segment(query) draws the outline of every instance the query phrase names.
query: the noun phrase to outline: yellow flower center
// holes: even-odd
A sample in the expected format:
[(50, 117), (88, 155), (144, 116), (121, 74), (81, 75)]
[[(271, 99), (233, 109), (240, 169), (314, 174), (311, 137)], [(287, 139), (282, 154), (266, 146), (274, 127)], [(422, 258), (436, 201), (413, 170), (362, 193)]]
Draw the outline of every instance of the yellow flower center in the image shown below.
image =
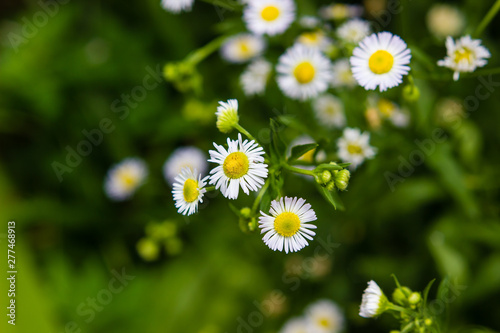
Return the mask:
[(231, 179), (237, 179), (247, 174), (249, 167), (249, 162), (248, 158), (244, 153), (240, 152), (233, 152), (227, 156), (223, 164), (223, 170), (226, 176)]
[(302, 84), (306, 84), (310, 82), (314, 79), (315, 75), (315, 69), (313, 65), (309, 62), (305, 61), (296, 66), (293, 73), (297, 81)]
[(297, 214), (289, 212), (283, 212), (275, 218), (274, 225), (275, 231), (279, 234), (285, 237), (290, 237), (294, 235), (299, 231), (301, 223), (299, 218)]
[(243, 56), (247, 56), (250, 52), (250, 48), (246, 42), (240, 42), (239, 45), (240, 51)]
[(392, 69), (394, 61), (394, 57), (388, 52), (384, 50), (378, 50), (370, 56), (369, 61), (369, 67), (372, 72), (376, 74), (384, 74), (388, 72)]
[(129, 170), (121, 170), (118, 175), (120, 181), (126, 189), (130, 189), (136, 186), (137, 182), (137, 178), (136, 175)]
[(389, 117), (391, 116), (395, 109), (395, 107), (393, 103), (386, 99), (382, 98), (378, 101), (377, 106), (379, 110), (384, 116)]
[(330, 327), (330, 323), (328, 319), (324, 318), (320, 318), (319, 321), (319, 325), (323, 327), (328, 328)]
[(347, 147), (347, 151), (351, 154), (360, 154), (364, 151), (363, 150), (358, 144), (349, 144)]
[(474, 56), (474, 53), (469, 49), (464, 47), (464, 48), (457, 50), (456, 50), (454, 54), (455, 56), (454, 62), (458, 64), (459, 63), (463, 60), (465, 60), (469, 63), (471, 62)]
[(273, 6), (267, 6), (262, 10), (261, 15), (264, 20), (270, 22), (275, 20), (279, 17), (280, 13), (279, 9), (277, 7)]
[(322, 36), (321, 32), (305, 32), (307, 33), (303, 33), (299, 38), (299, 40), (303, 43), (308, 44), (312, 44), (312, 45), (316, 44), (320, 41), (320, 37)]
[(183, 191), (184, 200), (189, 203), (193, 202), (197, 199), (199, 195), (198, 182), (195, 180), (191, 179), (187, 179), (184, 184)]

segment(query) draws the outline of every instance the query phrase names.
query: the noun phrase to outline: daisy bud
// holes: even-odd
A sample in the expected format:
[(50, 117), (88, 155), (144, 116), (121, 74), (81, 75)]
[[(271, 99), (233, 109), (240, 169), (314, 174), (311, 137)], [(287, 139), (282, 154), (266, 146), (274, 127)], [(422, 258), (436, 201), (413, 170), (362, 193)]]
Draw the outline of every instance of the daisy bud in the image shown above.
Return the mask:
[(417, 305), (421, 300), (421, 298), (420, 293), (416, 292), (413, 292), (408, 299), (409, 303), (412, 305)]
[(137, 251), (140, 256), (146, 261), (152, 261), (157, 259), (159, 255), (159, 248), (155, 241), (149, 238), (143, 238), (138, 241), (138, 242), (136, 246)]
[(332, 177), (331, 171), (325, 170), (321, 173), (320, 177), (322, 184), (326, 184), (329, 183)]
[(420, 97), (420, 91), (416, 85), (412, 84), (407, 84), (403, 89), (403, 98), (409, 102), (417, 102)]
[(426, 326), (431, 326), (433, 323), (432, 319), (430, 318), (426, 318), (424, 322)]
[(245, 207), (240, 210), (240, 212), (241, 216), (245, 218), (250, 218), (251, 213), (251, 209), (249, 207)]
[(235, 99), (231, 99), (226, 102), (220, 102), (216, 112), (217, 118), (216, 127), (223, 133), (228, 133), (232, 131), (234, 127), (238, 124), (239, 120), (238, 111), (238, 101)]
[(394, 302), (398, 304), (403, 306), (408, 304), (408, 296), (406, 295), (410, 295), (412, 294), (412, 290), (407, 287), (403, 287), (399, 288), (396, 288), (393, 293), (392, 296)]
[(348, 186), (350, 177), (350, 173), (348, 170), (344, 169), (339, 171), (335, 174), (335, 184), (338, 189), (342, 191), (346, 190), (347, 186)]
[(328, 191), (332, 191), (336, 189), (334, 180), (331, 180), (326, 186), (326, 187)]

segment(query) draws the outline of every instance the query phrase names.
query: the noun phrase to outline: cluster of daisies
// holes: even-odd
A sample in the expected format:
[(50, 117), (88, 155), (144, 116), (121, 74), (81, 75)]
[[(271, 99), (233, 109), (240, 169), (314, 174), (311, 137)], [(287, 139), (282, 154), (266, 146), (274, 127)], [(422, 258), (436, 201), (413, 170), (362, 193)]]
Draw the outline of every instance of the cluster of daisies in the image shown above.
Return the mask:
[[(176, 149), (165, 163), (163, 168), (165, 180), (171, 185), (175, 206), (180, 214), (191, 215), (197, 212), (207, 190), (218, 190), (227, 198), (233, 200), (239, 198), (240, 190), (246, 195), (261, 190), (268, 177), (268, 166), (265, 162), (265, 150), (254, 140), (244, 139), (239, 132), (236, 140), (228, 138), (225, 146), (214, 143), (214, 149), (208, 152), (209, 158), (202, 151), (195, 147), (184, 147)], [(303, 198), (282, 197), (271, 202), (269, 212), (261, 212), (258, 223), (266, 245), (274, 251), (294, 252), (304, 248), (315, 235), (315, 225), (311, 223), (316, 220), (315, 212)], [(106, 178), (104, 188), (109, 198), (116, 201), (122, 201), (130, 198), (145, 181), (147, 176), (147, 168), (145, 162), (138, 158), (128, 158), (110, 169)], [(344, 134), (338, 141), (338, 157), (344, 161), (351, 162), (353, 168), (375, 155), (375, 149), (369, 145), (369, 134), (358, 129), (344, 128)], [(226, 102), (220, 102), (216, 112), (217, 116), (217, 126), (220, 131), (226, 133), (239, 126), (238, 101), (233, 99)], [(337, 188), (345, 190), (350, 174), (339, 173), (341, 177), (337, 177)], [(213, 163), (214, 167), (207, 174), (208, 162)], [(301, 158), (312, 157), (306, 154)]]
[(279, 333), (337, 333), (342, 331), (344, 327), (344, 316), (342, 311), (338, 305), (332, 301), (325, 299), (321, 299), (309, 305), (305, 310), (302, 316), (289, 319), (280, 330)]

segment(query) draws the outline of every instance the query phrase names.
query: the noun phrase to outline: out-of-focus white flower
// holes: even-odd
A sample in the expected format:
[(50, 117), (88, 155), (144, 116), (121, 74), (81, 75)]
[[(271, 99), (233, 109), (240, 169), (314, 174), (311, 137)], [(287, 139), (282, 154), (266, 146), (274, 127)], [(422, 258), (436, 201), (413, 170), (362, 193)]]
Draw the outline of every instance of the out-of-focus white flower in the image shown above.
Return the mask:
[(326, 36), (326, 34), (321, 30), (317, 30), (312, 32), (305, 32), (300, 35), (299, 36), (296, 41), (299, 44), (301, 44), (307, 47), (314, 48), (324, 52), (328, 50), (332, 45), (332, 40)]
[(361, 16), (363, 12), (363, 7), (358, 5), (350, 5), (344, 4), (336, 3), (320, 8), (320, 14), (324, 19), (333, 20), (342, 20)]
[(345, 128), (342, 136), (337, 142), (339, 156), (342, 161), (351, 163), (351, 168), (355, 169), (358, 166), (363, 163), (365, 159), (369, 159), (374, 157), (376, 153), (375, 149), (369, 144), (370, 138), (370, 134), (366, 132), (362, 134), (359, 129), (351, 128)]
[(166, 161), (163, 166), (163, 174), (166, 181), (171, 185), (174, 183), (175, 179), (181, 172), (183, 168), (188, 167), (192, 170), (198, 170), (202, 174), (206, 174), (208, 166), (206, 155), (203, 151), (196, 147), (192, 146), (184, 146), (186, 147), (181, 147), (174, 150)]
[(331, 86), (335, 88), (341, 87), (345, 87), (352, 88), (358, 85), (357, 81), (353, 76), (349, 59), (345, 58), (344, 59), (340, 59), (336, 61), (332, 64), (332, 75)]
[(313, 333), (338, 333), (343, 329), (344, 323), (344, 316), (337, 304), (329, 300), (324, 299), (317, 301), (306, 308), (306, 317), (308, 324), (308, 332)]
[(106, 193), (109, 198), (115, 201), (122, 201), (128, 199), (134, 194), (138, 187), (143, 184), (148, 174), (147, 167), (144, 161), (138, 158), (128, 158), (115, 165), (109, 170), (105, 181), (104, 188)]
[(426, 18), (427, 24), (429, 31), (437, 37), (443, 39), (449, 36), (455, 37), (460, 34), (463, 30), (465, 26), (465, 18), (462, 12), (455, 7), (447, 4), (434, 4), (429, 11)]
[(457, 81), (461, 72), (473, 72), (476, 68), (485, 66), (488, 63), (486, 59), (491, 57), (490, 51), (481, 45), (481, 39), (473, 39), (468, 35), (457, 39), (455, 42), (452, 37), (447, 37), (446, 42), (447, 56), (442, 60), (437, 61), (439, 66), (448, 67), (454, 71), (453, 78), (456, 82)]
[(236, 63), (243, 63), (248, 61), (260, 55), (264, 50), (266, 46), (264, 39), (260, 36), (255, 35), (246, 33), (242, 33), (234, 36), (229, 37), (224, 43), (220, 49), (222, 58), (229, 62)]
[(329, 94), (325, 94), (320, 96), (314, 100), (313, 105), (313, 109), (317, 118), (322, 125), (329, 127), (340, 128), (345, 126), (346, 121), (344, 111), (344, 107), (343, 103), (340, 99), (333, 95)]
[(371, 30), (369, 22), (359, 19), (352, 19), (342, 24), (337, 30), (337, 34), (340, 39), (344, 42), (357, 45), (357, 44), (371, 33)]
[(162, 0), (161, 3), (162, 7), (166, 10), (172, 13), (177, 14), (183, 11), (191, 11), (194, 1), (195, 0)]
[(295, 317), (297, 318), (292, 318), (287, 321), (280, 330), (279, 333), (308, 333), (307, 326), (307, 322), (305, 318), (299, 317)]
[(244, 10), (243, 14), (243, 18), (248, 29), (255, 34), (266, 34), (271, 36), (280, 34), (287, 30), (295, 19), (295, 4), (293, 0), (246, 0), (247, 6)]
[(242, 74), (240, 78), (240, 83), (246, 96), (259, 95), (264, 93), (272, 70), (272, 66), (270, 62), (269, 62), (264, 59), (257, 59), (250, 63)]

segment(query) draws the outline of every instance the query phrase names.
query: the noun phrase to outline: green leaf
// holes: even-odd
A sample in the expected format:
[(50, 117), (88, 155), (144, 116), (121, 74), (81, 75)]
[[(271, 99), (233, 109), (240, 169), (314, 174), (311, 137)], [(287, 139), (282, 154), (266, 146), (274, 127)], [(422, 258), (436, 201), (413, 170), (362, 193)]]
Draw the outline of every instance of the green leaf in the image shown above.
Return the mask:
[[(327, 188), (320, 186), (318, 183), (317, 185), (318, 189), (320, 192), (329, 203), (333, 206), (336, 211), (337, 209), (338, 203), (333, 196), (331, 192), (326, 189)], [(340, 204), (343, 208), (343, 204), (341, 203)]]
[(316, 169), (319, 170), (342, 170), (343, 168), (342, 166), (335, 164), (325, 164), (327, 163), (318, 165)]
[(270, 190), (268, 190), (263, 196), (260, 203), (260, 210), (264, 212), (268, 212), (270, 208), (270, 204), (272, 200), (272, 195)]
[(426, 306), (429, 292), (432, 286), (436, 279), (433, 279), (428, 283), (423, 292), (423, 302), (424, 306)]
[(300, 145), (292, 147), (291, 154), (291, 155), (288, 159), (289, 162), (293, 161), (299, 158), (308, 152), (318, 147), (318, 144), (314, 143)]

